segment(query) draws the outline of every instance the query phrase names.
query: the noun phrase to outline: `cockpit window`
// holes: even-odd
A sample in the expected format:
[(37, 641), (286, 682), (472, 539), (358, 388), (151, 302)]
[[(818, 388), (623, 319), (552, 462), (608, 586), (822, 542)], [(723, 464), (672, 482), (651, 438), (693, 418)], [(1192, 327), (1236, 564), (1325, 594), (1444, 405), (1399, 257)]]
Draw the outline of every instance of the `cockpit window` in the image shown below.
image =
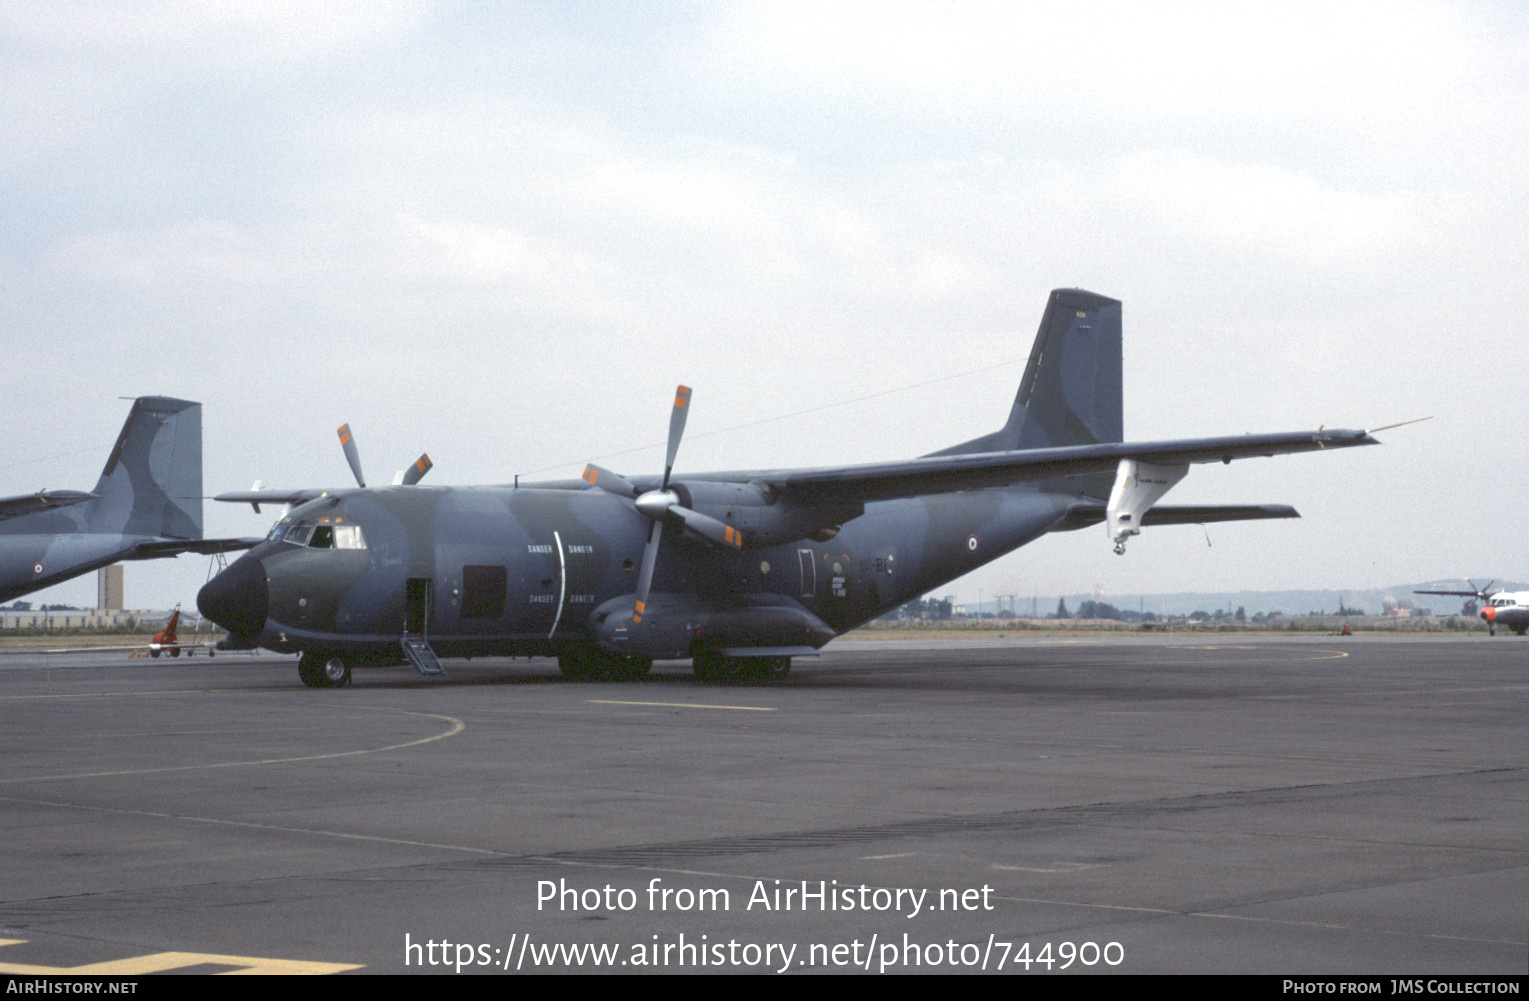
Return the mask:
[(310, 524), (276, 525), (268, 538), (274, 541), (280, 539), (290, 544), (312, 548), (329, 548), (355, 550), (367, 549), (363, 532), (359, 525), (342, 523), (336, 524), (326, 522), (316, 525)]

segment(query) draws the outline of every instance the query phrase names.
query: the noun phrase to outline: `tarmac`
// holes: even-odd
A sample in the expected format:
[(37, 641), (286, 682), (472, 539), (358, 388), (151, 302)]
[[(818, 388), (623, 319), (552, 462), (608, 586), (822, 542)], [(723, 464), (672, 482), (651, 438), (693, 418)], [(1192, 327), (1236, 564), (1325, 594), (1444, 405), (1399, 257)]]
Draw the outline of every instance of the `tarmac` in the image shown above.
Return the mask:
[(642, 683), (567, 683), (550, 660), (446, 661), (447, 680), (425, 680), (404, 668), (358, 670), (349, 689), (304, 689), (292, 658), (246, 655), (130, 661), (122, 654), (0, 656), (0, 974), (295, 971), (304, 973), (765, 972), (1211, 973), (1524, 976), (1529, 964), (1529, 639), (1091, 635), (946, 641), (838, 641), (780, 683), (698, 685), (684, 663), (662, 664)]

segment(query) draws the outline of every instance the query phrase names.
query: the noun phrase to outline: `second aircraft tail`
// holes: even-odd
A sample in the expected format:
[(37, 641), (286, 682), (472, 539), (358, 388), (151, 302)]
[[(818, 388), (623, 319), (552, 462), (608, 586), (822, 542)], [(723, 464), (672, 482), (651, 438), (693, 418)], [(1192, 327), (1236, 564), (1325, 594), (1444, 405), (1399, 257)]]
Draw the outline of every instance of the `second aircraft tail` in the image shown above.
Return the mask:
[(165, 397), (140, 397), (135, 402), (93, 491), (98, 496), (87, 504), (85, 531), (184, 539), (202, 539), (201, 404)]

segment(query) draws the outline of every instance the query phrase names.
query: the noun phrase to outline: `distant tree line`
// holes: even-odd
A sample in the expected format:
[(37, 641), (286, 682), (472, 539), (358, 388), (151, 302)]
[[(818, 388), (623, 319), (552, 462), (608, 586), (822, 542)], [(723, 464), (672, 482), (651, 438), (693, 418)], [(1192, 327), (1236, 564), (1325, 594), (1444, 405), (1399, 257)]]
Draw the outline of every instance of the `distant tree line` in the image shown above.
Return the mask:
[(904, 604), (881, 617), (884, 620), (932, 620), (943, 621), (952, 619), (954, 614), (953, 604), (949, 599), (919, 598)]

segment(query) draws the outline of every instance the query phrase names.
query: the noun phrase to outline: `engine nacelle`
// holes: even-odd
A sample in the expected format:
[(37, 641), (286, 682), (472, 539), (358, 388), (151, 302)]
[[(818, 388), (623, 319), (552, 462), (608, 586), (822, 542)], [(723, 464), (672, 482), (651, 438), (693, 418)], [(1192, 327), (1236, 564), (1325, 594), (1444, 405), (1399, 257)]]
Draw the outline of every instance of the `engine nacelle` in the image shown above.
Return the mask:
[(671, 484), (683, 505), (734, 527), (743, 532), (745, 549), (771, 547), (810, 538), (823, 542), (837, 534), (841, 525), (863, 514), (864, 503), (829, 505), (808, 505), (793, 503), (781, 497), (767, 484), (756, 482), (745, 484), (694, 481)]

